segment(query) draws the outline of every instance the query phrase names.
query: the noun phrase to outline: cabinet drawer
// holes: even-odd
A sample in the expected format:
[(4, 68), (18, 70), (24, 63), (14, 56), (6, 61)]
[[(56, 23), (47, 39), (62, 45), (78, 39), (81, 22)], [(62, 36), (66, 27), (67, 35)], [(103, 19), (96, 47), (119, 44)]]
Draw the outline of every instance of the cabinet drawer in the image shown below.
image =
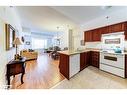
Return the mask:
[(14, 75), (20, 73), (24, 72), (23, 71), (22, 64), (13, 64), (8, 67), (9, 69), (8, 68), (9, 71), (7, 72), (10, 72), (9, 75)]
[(99, 68), (99, 54), (100, 56), (99, 52), (93, 51), (91, 53), (91, 65), (96, 67)]

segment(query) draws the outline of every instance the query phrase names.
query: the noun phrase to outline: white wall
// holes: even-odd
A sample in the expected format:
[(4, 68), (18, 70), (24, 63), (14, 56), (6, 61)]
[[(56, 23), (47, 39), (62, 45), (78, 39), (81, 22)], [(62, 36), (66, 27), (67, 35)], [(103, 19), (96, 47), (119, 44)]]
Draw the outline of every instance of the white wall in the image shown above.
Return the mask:
[[(14, 8), (6, 7), (0, 7), (0, 59), (3, 59), (1, 60), (0, 61), (0, 86), (2, 86), (2, 84), (5, 84), (5, 73), (6, 69), (5, 68), (7, 63), (13, 58), (15, 53), (15, 49), (12, 49), (8, 51), (5, 50), (5, 23), (7, 23), (11, 24), (14, 28), (18, 30), (19, 32), (16, 33), (16, 36), (20, 35), (21, 37), (22, 35), (22, 30), (20, 22), (20, 19), (19, 19), (17, 14)], [(20, 49), (22, 48), (21, 46)]]
[[(79, 40), (80, 38), (80, 28), (77, 24), (77, 26), (73, 26), (73, 28), (70, 28), (68, 27), (60, 32), (59, 34), (60, 40), (60, 46), (62, 50), (64, 47), (69, 47), (69, 44), (71, 47), (71, 48), (75, 50), (76, 49), (80, 46)], [(69, 34), (69, 30), (73, 31), (71, 33), (73, 34)], [(68, 40), (70, 39), (71, 41)], [(71, 37), (72, 38), (70, 38), (70, 37)], [(72, 44), (70, 44), (70, 43), (71, 43)]]
[(60, 37), (60, 48), (64, 49), (62, 48), (67, 47), (68, 47), (69, 43), (68, 45), (69, 40), (68, 35), (68, 28), (63, 30), (62, 30), (59, 37)]
[[(84, 39), (84, 31), (87, 30), (94, 29), (100, 27), (109, 25), (125, 21), (127, 21), (127, 8), (124, 8), (124, 9), (117, 11), (111, 13), (97, 18), (88, 22), (84, 23), (81, 27), (81, 30), (79, 35), (80, 35), (79, 40), (78, 38), (79, 43), (81, 39)], [(100, 42), (87, 42), (85, 46), (81, 46), (79, 47), (88, 48), (100, 48)], [(107, 15), (109, 17), (110, 18), (106, 19)]]
[(78, 26), (74, 28), (73, 31), (73, 37), (74, 43), (73, 41), (74, 46), (74, 50), (77, 50), (78, 47), (79, 49), (80, 45), (81, 36), (83, 36), (82, 33), (82, 32), (79, 26)]

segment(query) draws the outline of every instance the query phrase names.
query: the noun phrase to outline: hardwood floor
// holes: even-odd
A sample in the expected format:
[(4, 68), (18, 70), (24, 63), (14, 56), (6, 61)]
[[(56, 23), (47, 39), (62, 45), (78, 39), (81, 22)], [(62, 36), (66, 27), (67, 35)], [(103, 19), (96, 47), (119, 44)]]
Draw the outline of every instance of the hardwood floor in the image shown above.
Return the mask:
[(57, 59), (56, 61), (51, 59), (47, 54), (41, 54), (40, 56), (39, 54), (38, 60), (34, 60), (26, 62), (26, 72), (23, 79), (24, 81), (23, 85), (22, 83), (21, 85), (20, 79), (21, 75), (16, 75), (15, 78), (14, 77), (11, 83), (12, 87), (10, 88), (15, 89), (47, 89), (52, 87), (56, 84), (64, 79), (64, 77), (60, 74), (58, 64), (59, 66), (59, 62)]

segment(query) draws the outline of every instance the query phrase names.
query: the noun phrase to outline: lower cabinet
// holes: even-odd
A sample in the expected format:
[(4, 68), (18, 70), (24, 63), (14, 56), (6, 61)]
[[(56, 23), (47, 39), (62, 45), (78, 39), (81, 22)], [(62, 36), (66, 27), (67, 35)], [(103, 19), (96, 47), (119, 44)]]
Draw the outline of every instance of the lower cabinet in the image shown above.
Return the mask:
[(60, 73), (64, 75), (67, 79), (69, 79), (80, 71), (81, 71), (87, 67), (87, 66), (91, 65), (96, 67), (99, 68), (99, 52), (91, 51), (87, 51), (89, 52), (81, 52), (83, 53), (69, 55), (65, 54), (60, 54), (60, 60), (59, 65)]
[(125, 78), (127, 78), (127, 55), (125, 55)]
[(91, 60), (90, 58), (91, 62), (91, 65), (95, 67), (99, 68), (99, 62), (100, 64), (99, 59), (100, 55), (99, 52), (93, 51), (91, 51)]
[(59, 68), (61, 74), (65, 76), (68, 80), (69, 78), (69, 55), (64, 54), (60, 54)]
[(80, 53), (80, 71), (81, 71), (87, 67), (88, 65), (89, 67), (90, 61), (90, 52), (82, 52), (84, 53)]
[(59, 65), (60, 73), (64, 75), (67, 79), (69, 79), (80, 71), (80, 54), (68, 55), (64, 54), (60, 54), (60, 60)]

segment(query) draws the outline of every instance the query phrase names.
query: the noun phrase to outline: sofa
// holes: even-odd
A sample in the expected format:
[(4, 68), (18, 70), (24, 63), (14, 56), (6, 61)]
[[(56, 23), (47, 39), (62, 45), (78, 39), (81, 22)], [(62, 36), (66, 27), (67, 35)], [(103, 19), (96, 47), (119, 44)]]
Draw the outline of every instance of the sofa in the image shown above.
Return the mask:
[(33, 50), (22, 50), (21, 52), (20, 50), (20, 54), (22, 57), (26, 57), (26, 60), (36, 60), (38, 56), (38, 52), (36, 52)]

